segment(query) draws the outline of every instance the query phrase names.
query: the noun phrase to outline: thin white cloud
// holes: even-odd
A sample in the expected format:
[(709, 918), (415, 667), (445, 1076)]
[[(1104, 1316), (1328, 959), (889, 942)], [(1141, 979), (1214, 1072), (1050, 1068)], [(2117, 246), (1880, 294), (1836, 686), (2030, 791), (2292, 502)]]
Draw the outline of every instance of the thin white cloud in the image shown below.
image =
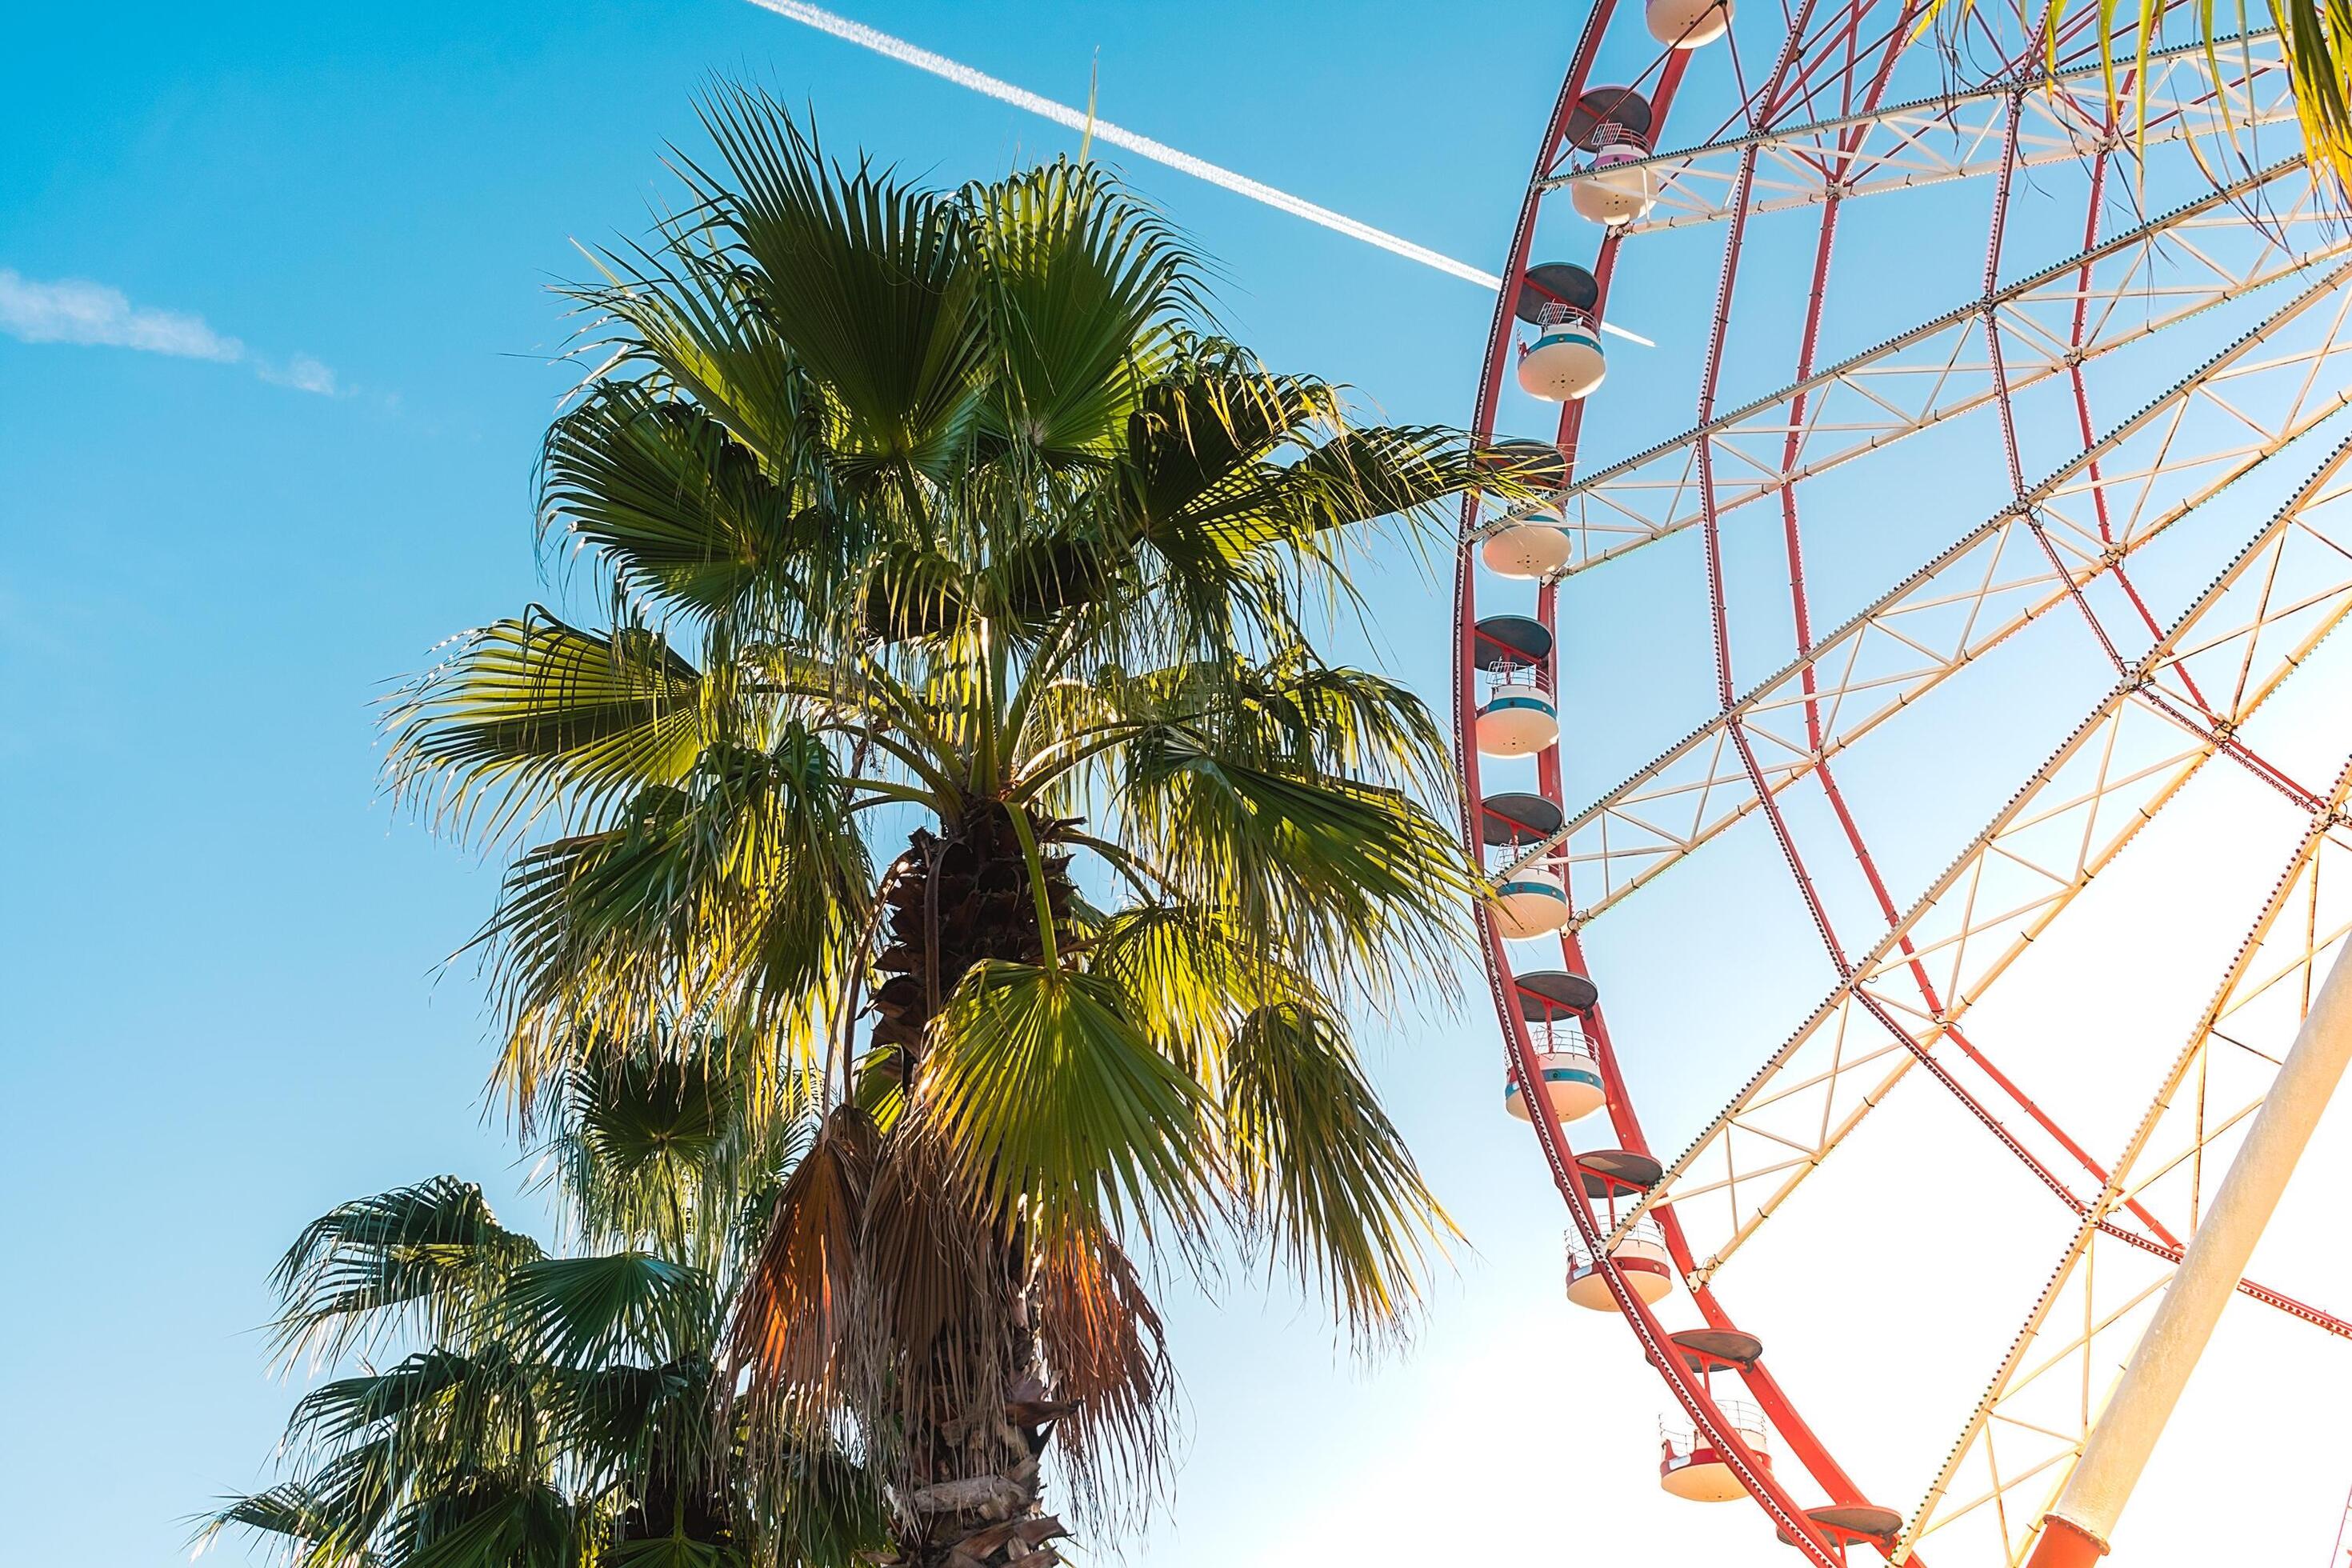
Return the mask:
[(0, 268), (0, 332), (26, 342), (115, 347), (223, 363), (247, 364), (266, 382), (320, 395), (335, 395), (341, 389), (333, 370), (312, 355), (299, 353), (281, 362), (251, 356), (242, 340), (217, 331), (198, 315), (133, 304), (121, 289), (87, 279), (70, 279), (45, 281), (26, 279), (12, 268)]
[(298, 353), (283, 363), (262, 362), (256, 370), (263, 380), (316, 395), (333, 396), (339, 392), (337, 379), (332, 369), (310, 354)]
[(198, 316), (133, 305), (121, 290), (80, 279), (44, 282), (28, 279), (11, 269), (0, 268), (0, 330), (27, 342), (60, 342), (116, 347), (233, 363), (244, 358), (245, 347), (238, 340), (216, 332)]

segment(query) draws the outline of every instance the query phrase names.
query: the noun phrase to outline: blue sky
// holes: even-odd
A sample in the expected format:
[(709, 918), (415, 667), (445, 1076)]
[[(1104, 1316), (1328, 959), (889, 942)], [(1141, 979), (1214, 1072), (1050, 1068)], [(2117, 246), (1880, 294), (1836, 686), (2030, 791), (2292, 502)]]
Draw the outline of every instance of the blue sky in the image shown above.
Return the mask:
[[(637, 233), (669, 190), (662, 148), (693, 139), (692, 95), (716, 77), (741, 78), (812, 106), (826, 137), (949, 184), (1075, 147), (1066, 132), (733, 0), (652, 4), (108, 9), (101, 25), (49, 6), (10, 20), (0, 62), (0, 804), (13, 830), (0, 867), (0, 1185), (17, 1205), (0, 1320), (0, 1499), (11, 1560), (142, 1568), (182, 1556), (188, 1516), (259, 1479), (293, 1390), (264, 1374), (265, 1272), (300, 1224), (337, 1200), (446, 1171), (473, 1177), (522, 1215), (513, 1145), (481, 1108), (490, 1054), (476, 974), (443, 962), (488, 909), (496, 868), (392, 813), (378, 793), (377, 703), (446, 636), (561, 590), (533, 554), (530, 465), (569, 372), (552, 363), (569, 329), (548, 284), (584, 269), (574, 246)], [(1616, 1563), (1781, 1560), (1748, 1511), (1662, 1505), (1654, 1482), (1655, 1386), (1613, 1324), (1565, 1321), (1557, 1286), (1559, 1215), (1528, 1138), (1500, 1116), (1491, 1021), (1476, 991), (1374, 1029), (1378, 1076), (1474, 1244), (1441, 1280), (1419, 1350), (1366, 1371), (1347, 1364), (1311, 1310), (1244, 1280), (1171, 1298), (1191, 1436), (1174, 1500), (1142, 1554), (1156, 1568), (1492, 1553), (1526, 1533), (1500, 1507), (1503, 1477), (1526, 1474), (1589, 1549)], [(1361, 4), (1104, 5), (870, 1), (855, 16), (1049, 96), (1081, 103), (1097, 58), (1106, 118), (1484, 268), (1496, 266), (1579, 11)], [(1477, 289), (1146, 163), (1128, 173), (1222, 264), (1226, 321), (1270, 361), (1348, 381), (1389, 417), (1464, 422), (1490, 303)], [(1605, 930), (1602, 975), (1671, 1114), (1695, 1118), (1821, 993), (1825, 978), (1769, 840), (1751, 833)], [(1692, 555), (1660, 551), (1580, 598), (1563, 633), (1578, 674), (1571, 783), (1598, 790), (1701, 716), (1707, 677)], [(2013, 659), (1950, 717), (2013, 735), (1942, 752), (1940, 816), (1871, 762), (1895, 859), (1923, 876), (2062, 729), (2080, 693)], [(1681, 424), (1712, 262), (1662, 247), (1627, 287), (1658, 355), (1617, 353), (1601, 439), (1628, 450)], [(1916, 465), (1861, 491), (1847, 553), (1822, 552), (1824, 622), (1985, 511)], [(1380, 657), (1442, 703), (1450, 614), (1432, 580), (1402, 562), (1370, 562)], [(1921, 274), (1978, 266), (1982, 228), (1935, 258), (1898, 229), (1848, 242), (1873, 331), (1949, 304)], [(1863, 1424), (1886, 1418), (1834, 1364), (1811, 1370)], [(1789, 279), (1762, 262), (1744, 284), (1767, 302)], [(1906, 1135), (1947, 1136), (1929, 1110)]]

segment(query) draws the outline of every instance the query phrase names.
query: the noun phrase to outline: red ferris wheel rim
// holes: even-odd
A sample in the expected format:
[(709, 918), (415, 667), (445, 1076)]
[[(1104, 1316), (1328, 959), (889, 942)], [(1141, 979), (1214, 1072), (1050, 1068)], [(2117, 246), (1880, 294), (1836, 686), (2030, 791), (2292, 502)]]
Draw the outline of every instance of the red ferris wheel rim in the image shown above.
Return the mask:
[[(1738, 1436), (1702, 1377), (1693, 1377), (1654, 1314), (1607, 1254), (1612, 1227), (1588, 1195), (1563, 1130), (1548, 1110), (1528, 1119), (1575, 1230), (1644, 1352), (1702, 1442), (1717, 1451), (1783, 1537), (1822, 1568), (1839, 1568), (1856, 1535), (1818, 1522)], [(1869, 0), (1797, 0), (1785, 44), (1739, 117), (1756, 133), (1795, 108), (1866, 116), (1878, 109), (1914, 18), (1910, 0), (1865, 41)], [(1595, 0), (1549, 117), (1514, 231), (1482, 366), (1473, 432), (1493, 439), (1521, 279), (1528, 270), (1538, 216), (1569, 152), (1566, 136), (1614, 15), (1614, 0)], [(1835, 965), (1851, 975), (1857, 967), (1813, 892), (1804, 859), (1739, 731), (1714, 533), (1718, 524), (1706, 437), (1696, 441), (1716, 638), (1718, 698), (1758, 799)], [(1456, 563), (1456, 745), (1465, 784), (1464, 837), (1476, 849), (1481, 800), (1475, 644), (1478, 612), (1475, 550), (1465, 547)], [(1759, 1358), (1738, 1370), (1774, 1431), (1835, 1510), (1871, 1504)], [(1512, 1072), (1520, 1085), (1543, 1081), (1533, 1040), (1516, 998), (1510, 953), (1490, 911), (1481, 907), (1480, 939)], [(1735, 293), (1756, 153), (1746, 152), (1731, 207), (1696, 428), (1717, 419), (1715, 382)], [(2107, 1175), (2078, 1142), (1969, 1041), (1955, 1023), (1945, 1035), (2005, 1100), (2004, 1112), (2026, 1117), (2096, 1185)], [(1605, 1086), (1609, 1122), (1620, 1148), (1648, 1154), (1649, 1144), (1597, 1003), (1584, 1026)], [(1918, 1060), (2052, 1190), (2084, 1214), (2090, 1206), (2047, 1161), (2008, 1132), (2001, 1115), (1920, 1050)], [(1649, 1211), (1661, 1224), (1675, 1268), (1709, 1329), (1733, 1331), (1737, 1322), (1695, 1260), (1676, 1212), (1668, 1204)], [(1825, 752), (1815, 771), (1842, 826), (1845, 847), (1877, 896), (1897, 943), (1907, 952), (1910, 942), (1860, 827), (1845, 808)], [(1834, 191), (1823, 199), (1806, 326), (1791, 387), (1810, 384), (1841, 199)], [(1642, 85), (1652, 93), (1651, 147), (1668, 147), (1670, 113), (1690, 56), (1666, 49)], [(1795, 487), (1781, 491), (1790, 597), (1801, 652), (1811, 640)], [(2013, 104), (1985, 272), (1990, 299), (1999, 273), (2008, 176), (2018, 157), (2017, 111)], [(2098, 1224), (2127, 1245), (2178, 1259), (2179, 1243), (2152, 1215), (2137, 1212), (2145, 1225)], [(2246, 1291), (2338, 1335), (2352, 1335), (2352, 1325), (2274, 1290), (2250, 1285)], [(1591, 270), (1604, 307), (1623, 231), (1601, 229)], [(2323, 815), (2344, 798), (2343, 780), (2332, 797), (2280, 773), (2273, 787)], [(1572, 478), (1580, 402), (1563, 405), (1558, 440)], [(1560, 952), (1569, 971), (1590, 974), (1578, 924), (1559, 931)], [(2099, 187), (2110, 153), (2101, 149), (2084, 228), (2087, 257), (2098, 235)], [(1559, 577), (1542, 579), (1533, 618), (1554, 631)], [(1557, 745), (1538, 759), (1540, 793), (1562, 801)], [(2078, 362), (2071, 376), (2086, 447), (2094, 449), (2092, 409)], [(1885, 1556), (1924, 1563), (1908, 1534), (1871, 1540)], [(2016, 485), (2025, 487), (2007, 395), (1998, 402)], [(2267, 764), (2226, 733), (2214, 745), (2259, 775)], [(1475, 539), (1480, 503), (1473, 497), (1464, 507), (1464, 538)], [(2118, 558), (2114, 575), (2155, 630)], [(1822, 44), (1844, 52), (1843, 68), (1822, 69)], [(2101, 624), (2076, 590), (2074, 598), (2095, 634)], [(2082, 351), (2085, 325), (2078, 310), (2071, 348)], [(2081, 18), (2061, 42), (2083, 47)], [(1792, 454), (1801, 416), (1790, 420)]]

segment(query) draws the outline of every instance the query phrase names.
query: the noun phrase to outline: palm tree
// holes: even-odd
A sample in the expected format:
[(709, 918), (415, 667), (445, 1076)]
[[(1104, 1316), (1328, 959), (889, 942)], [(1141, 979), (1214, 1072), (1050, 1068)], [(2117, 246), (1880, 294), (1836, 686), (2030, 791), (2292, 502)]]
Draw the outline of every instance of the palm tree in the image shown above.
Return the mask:
[(396, 785), (444, 821), (518, 849), (481, 942), (507, 1024), (500, 1081), (521, 1108), (596, 1042), (642, 1037), (678, 1016), (717, 1019), (764, 1082), (813, 1074), (822, 1111), (732, 1310), (730, 1354), (756, 1447), (772, 1467), (837, 1438), (883, 1489), (898, 1563), (1048, 1565), (1065, 1524), (1045, 1511), (1043, 1466), (1054, 1459), (1080, 1516), (1108, 1524), (1146, 1497), (1167, 1449), (1168, 1369), (1149, 1282), (1157, 1268), (1260, 1258), (1306, 1281), (1360, 1343), (1393, 1333), (1451, 1228), (1360, 1070), (1348, 1019), (1449, 974), (1475, 876), (1428, 805), (1454, 794), (1443, 735), (1409, 690), (1319, 655), (1311, 634), (1355, 607), (1349, 552), (1363, 529), (1496, 478), (1493, 462), (1443, 428), (1352, 426), (1332, 385), (1269, 371), (1210, 329), (1201, 267), (1166, 226), (1095, 166), (1062, 162), (944, 194), (835, 163), (768, 99), (730, 90), (706, 108), (717, 172), (678, 156), (690, 199), (647, 246), (602, 257), (603, 280), (571, 291), (591, 315), (594, 369), (544, 444), (543, 525), (595, 570), (612, 623), (590, 629), (538, 608), (477, 631), (414, 689), (394, 722)]
[(341, 1205), (309, 1226), (278, 1267), (277, 1345), (288, 1359), (361, 1363), (299, 1401), (283, 1447), (295, 1472), (275, 1488), (232, 1500), (205, 1524), (203, 1540), (235, 1525), (283, 1542), (299, 1568), (716, 1568), (757, 1563), (846, 1566), (884, 1541), (878, 1493), (861, 1469), (831, 1445), (804, 1447), (781, 1487), (746, 1467), (742, 1422), (717, 1376), (729, 1295), (754, 1260), (778, 1185), (805, 1142), (806, 1119), (762, 1103), (748, 1074), (719, 1070), (707, 1049), (684, 1057), (640, 1048), (581, 1054), (548, 1098), (549, 1158), (562, 1213), (580, 1248), (558, 1255), (499, 1223), (476, 1185), (447, 1176)]

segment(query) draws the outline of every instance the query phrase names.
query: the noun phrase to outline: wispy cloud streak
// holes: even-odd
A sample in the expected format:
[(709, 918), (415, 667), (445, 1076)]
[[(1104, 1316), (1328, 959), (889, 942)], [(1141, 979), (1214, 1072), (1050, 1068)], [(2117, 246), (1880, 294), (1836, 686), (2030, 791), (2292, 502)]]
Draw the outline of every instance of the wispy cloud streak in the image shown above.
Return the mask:
[(86, 279), (34, 280), (10, 268), (0, 268), (0, 332), (26, 342), (113, 347), (222, 363), (248, 365), (262, 380), (321, 395), (335, 395), (339, 385), (331, 369), (311, 355), (298, 353), (282, 362), (252, 356), (242, 340), (217, 331), (197, 315), (133, 304), (121, 289)]
[(238, 340), (217, 333), (198, 316), (132, 305), (121, 290), (79, 279), (41, 283), (0, 268), (0, 330), (27, 342), (58, 342), (115, 347), (226, 363), (241, 361), (246, 350)]
[[(1113, 124), (1094, 118), (1089, 128), (1094, 138), (1332, 230), (1490, 289), (1499, 289), (1501, 279), (1463, 262)], [(1089, 130), (1087, 114), (801, 0), (750, 0), (758, 6), (1076, 131)]]

